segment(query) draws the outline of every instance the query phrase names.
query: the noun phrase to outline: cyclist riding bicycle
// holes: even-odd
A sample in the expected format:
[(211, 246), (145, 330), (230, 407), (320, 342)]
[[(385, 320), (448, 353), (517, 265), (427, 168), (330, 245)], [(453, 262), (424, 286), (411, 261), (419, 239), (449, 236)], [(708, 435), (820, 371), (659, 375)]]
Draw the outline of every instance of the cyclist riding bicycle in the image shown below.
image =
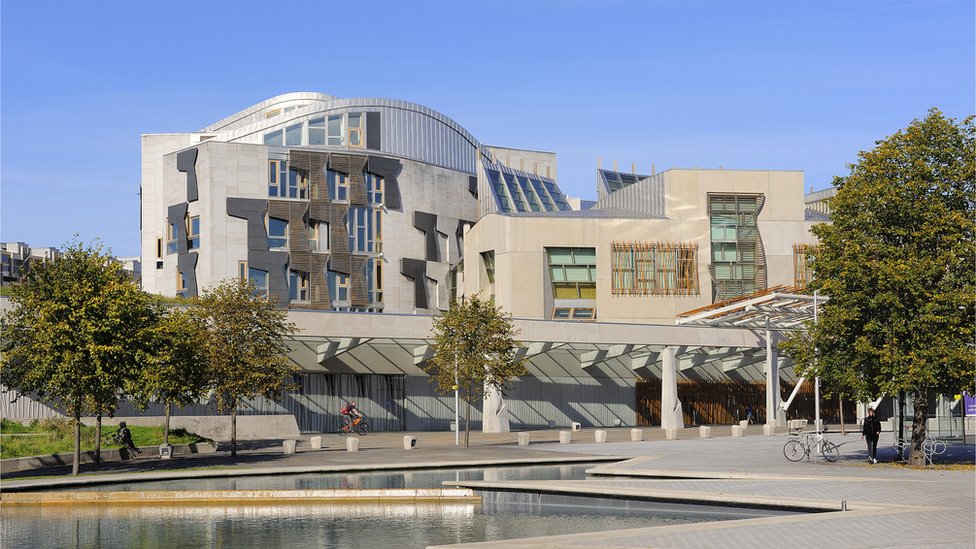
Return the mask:
[(346, 422), (352, 425), (358, 424), (363, 419), (363, 414), (357, 409), (355, 401), (349, 401), (339, 412), (345, 417)]

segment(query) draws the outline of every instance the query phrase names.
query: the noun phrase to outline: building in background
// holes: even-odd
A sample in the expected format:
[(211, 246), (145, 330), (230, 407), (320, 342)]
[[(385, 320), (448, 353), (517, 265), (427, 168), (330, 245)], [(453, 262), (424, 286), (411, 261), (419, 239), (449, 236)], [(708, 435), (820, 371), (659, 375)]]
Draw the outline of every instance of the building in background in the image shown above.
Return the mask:
[[(488, 295), (514, 315), (522, 357), (531, 373), (516, 382), (503, 404), (495, 399), (471, 415), (477, 425), (486, 414), (507, 414), (514, 429), (581, 424), (591, 426), (726, 423), (738, 420), (750, 404), (762, 419), (765, 409), (758, 386), (771, 381), (784, 393), (795, 380), (788, 360), (767, 349), (763, 333), (752, 328), (675, 325), (681, 313), (806, 280), (811, 218), (804, 196), (802, 172), (677, 169), (646, 175), (598, 169), (596, 201), (566, 198), (558, 186), (555, 153), (484, 145), (451, 118), (426, 107), (397, 100), (335, 97), (317, 93), (293, 93), (271, 98), (194, 132), (142, 135), (142, 282), (144, 290), (168, 296), (193, 296), (227, 278), (246, 278), (285, 307), (300, 330), (290, 343), (292, 361), (301, 368), (297, 388), (277, 404), (260, 399), (247, 403), (242, 414), (292, 414), (303, 432), (332, 432), (339, 425), (341, 404), (355, 399), (377, 430), (446, 429), (454, 418), (454, 399), (437, 395), (422, 367), (430, 355), (431, 319), (458, 295)], [(213, 414), (213, 408), (201, 404), (180, 413)]]

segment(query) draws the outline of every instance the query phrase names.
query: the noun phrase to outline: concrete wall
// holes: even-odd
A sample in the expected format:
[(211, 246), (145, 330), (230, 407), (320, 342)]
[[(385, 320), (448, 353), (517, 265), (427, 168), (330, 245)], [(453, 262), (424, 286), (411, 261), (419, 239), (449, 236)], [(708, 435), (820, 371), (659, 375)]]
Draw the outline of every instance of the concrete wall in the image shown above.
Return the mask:
[[(547, 318), (550, 313), (545, 305), (546, 269), (545, 247), (594, 247), (597, 254), (597, 316), (603, 322), (673, 323), (676, 315), (711, 303), (712, 287), (710, 275), (711, 245), (707, 207), (708, 193), (762, 193), (767, 198), (758, 220), (767, 264), (768, 285), (793, 283), (793, 244), (814, 243), (815, 239), (809, 232), (812, 223), (804, 220), (802, 172), (742, 172), (726, 170), (670, 170), (663, 174), (666, 178), (666, 219), (636, 217), (550, 216), (506, 216), (494, 214), (483, 217), (466, 237), (464, 292), (470, 296), (487, 287), (481, 268), (481, 252), (494, 250), (496, 267), (494, 290), (496, 302), (517, 318)], [(611, 247), (612, 242), (682, 242), (698, 244), (699, 296), (612, 296)]]

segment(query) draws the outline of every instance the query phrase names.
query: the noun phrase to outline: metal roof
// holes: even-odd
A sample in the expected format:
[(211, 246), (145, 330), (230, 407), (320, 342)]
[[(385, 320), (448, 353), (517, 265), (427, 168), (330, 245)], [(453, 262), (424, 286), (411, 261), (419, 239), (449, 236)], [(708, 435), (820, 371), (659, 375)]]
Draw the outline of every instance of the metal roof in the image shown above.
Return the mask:
[(776, 286), (758, 292), (679, 314), (675, 324), (720, 327), (729, 327), (778, 330), (779, 331), (801, 329), (805, 323), (813, 320), (815, 301), (817, 308), (830, 299), (826, 296), (816, 296), (799, 293), (796, 287)]

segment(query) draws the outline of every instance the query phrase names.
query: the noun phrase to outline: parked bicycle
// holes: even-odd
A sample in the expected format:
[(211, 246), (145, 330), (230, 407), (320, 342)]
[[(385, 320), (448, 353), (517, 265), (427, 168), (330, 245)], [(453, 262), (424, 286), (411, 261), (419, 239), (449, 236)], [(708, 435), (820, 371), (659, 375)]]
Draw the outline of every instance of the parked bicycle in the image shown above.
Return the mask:
[(840, 456), (840, 451), (837, 445), (827, 440), (824, 433), (806, 432), (794, 434), (784, 446), (783, 452), (785, 457), (792, 462), (798, 462), (805, 457), (809, 460), (811, 453), (818, 453), (827, 461), (832, 463), (837, 461)]
[(344, 436), (353, 433), (363, 436), (369, 433), (370, 428), (364, 415), (351, 420), (347, 417), (345, 422), (339, 428), (338, 433), (340, 436)]

